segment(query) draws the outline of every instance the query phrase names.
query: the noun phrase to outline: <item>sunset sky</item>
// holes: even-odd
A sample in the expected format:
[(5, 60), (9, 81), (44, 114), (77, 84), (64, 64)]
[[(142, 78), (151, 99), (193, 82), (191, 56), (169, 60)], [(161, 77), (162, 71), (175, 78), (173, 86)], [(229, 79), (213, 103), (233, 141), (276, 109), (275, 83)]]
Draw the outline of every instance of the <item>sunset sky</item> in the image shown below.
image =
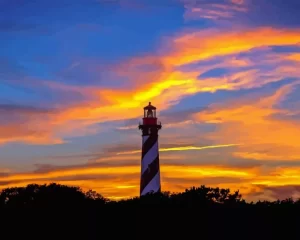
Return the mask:
[(296, 0), (67, 0), (54, 1), (38, 0), (0, 0), (0, 188), (55, 182), (63, 184), (80, 186), (85, 190), (92, 189), (112, 199), (126, 198), (139, 195), (140, 157), (142, 140), (138, 125), (143, 115), (143, 108), (150, 100), (155, 107), (163, 127), (159, 135), (162, 190), (176, 192), (192, 186), (224, 187), (240, 191), (246, 200), (273, 199), (300, 196), (300, 2)]

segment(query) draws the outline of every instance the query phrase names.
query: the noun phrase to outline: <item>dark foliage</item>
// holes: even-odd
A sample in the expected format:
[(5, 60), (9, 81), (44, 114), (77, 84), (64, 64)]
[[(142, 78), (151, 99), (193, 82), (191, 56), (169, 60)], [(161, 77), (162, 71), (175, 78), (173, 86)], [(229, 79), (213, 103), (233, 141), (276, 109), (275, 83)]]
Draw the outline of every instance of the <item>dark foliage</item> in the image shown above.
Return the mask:
[(181, 193), (164, 192), (120, 201), (111, 201), (91, 190), (85, 193), (79, 187), (70, 187), (53, 183), (49, 185), (38, 185), (34, 184), (24, 187), (3, 189), (0, 195), (0, 199), (1, 239), (45, 239), (117, 239), (121, 238), (142, 239), (262, 239), (300, 239), (299, 226), (300, 200), (287, 199), (282, 201), (249, 203), (245, 202), (239, 192), (231, 193), (229, 189), (210, 188), (203, 186), (197, 188), (193, 187)]

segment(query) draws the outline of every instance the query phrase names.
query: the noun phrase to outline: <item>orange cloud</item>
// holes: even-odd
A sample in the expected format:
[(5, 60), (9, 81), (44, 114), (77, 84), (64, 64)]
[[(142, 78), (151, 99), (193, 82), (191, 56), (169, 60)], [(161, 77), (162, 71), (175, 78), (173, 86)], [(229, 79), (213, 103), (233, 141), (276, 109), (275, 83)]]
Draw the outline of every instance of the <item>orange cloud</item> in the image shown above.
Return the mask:
[(243, 143), (234, 154), (236, 157), (245, 158), (250, 158), (260, 160), (300, 160), (300, 136), (300, 121), (281, 120), (274, 117), (275, 114), (284, 115), (290, 114), (289, 109), (281, 109), (277, 107), (277, 104), (285, 100), (286, 96), (292, 92), (299, 83), (298, 81), (284, 86), (279, 89), (272, 95), (262, 97), (258, 100), (254, 99), (248, 99), (248, 102), (239, 101), (222, 105), (212, 105), (210, 110), (207, 110), (195, 115), (195, 118), (200, 121), (209, 123), (217, 120), (219, 125), (216, 132), (211, 133), (209, 137), (218, 142), (227, 139), (241, 143)]
[(282, 46), (295, 44), (299, 43), (300, 30), (296, 30), (276, 29), (268, 27), (269, 28), (263, 28), (240, 30), (225, 32), (214, 30), (206, 30), (183, 35), (174, 40), (175, 52), (169, 56), (166, 55), (165, 62), (176, 66), (191, 63), (209, 58), (239, 53), (251, 50), (251, 49), (265, 46), (280, 45)]
[(31, 121), (29, 123), (25, 125), (11, 124), (0, 125), (1, 136), (0, 137), (0, 145), (5, 144), (11, 142), (22, 142), (27, 143), (44, 145), (53, 144), (58, 144), (63, 143), (63, 140), (54, 136), (51, 130), (44, 128), (46, 129), (34, 129), (34, 125)]
[(298, 62), (300, 62), (300, 53), (294, 53), (290, 54), (287, 56), (286, 55), (286, 59)]
[[(155, 64), (159, 66), (157, 71), (144, 74), (138, 71), (133, 73), (133, 82), (137, 81), (133, 88), (129, 89), (91, 88), (64, 86), (50, 83), (49, 87), (63, 89), (68, 89), (79, 92), (89, 99), (88, 103), (79, 104), (65, 108), (50, 115), (45, 119), (38, 116), (29, 120), (23, 124), (21, 131), (11, 131), (10, 138), (2, 138), (2, 143), (17, 141), (22, 141), (32, 143), (62, 143), (64, 137), (95, 133), (100, 130), (92, 125), (96, 123), (133, 118), (141, 116), (144, 105), (149, 101), (153, 101), (160, 111), (167, 109), (179, 102), (184, 97), (203, 92), (215, 92), (221, 90), (235, 90), (259, 87), (271, 82), (280, 81), (287, 77), (299, 77), (299, 68), (282, 64), (274, 70), (265, 72), (261, 70), (252, 62), (234, 57), (234, 55), (242, 52), (249, 51), (254, 48), (273, 45), (291, 45), (299, 42), (300, 32), (296, 30), (284, 30), (269, 28), (254, 29), (223, 31), (207, 30), (184, 34), (171, 40), (168, 44), (171, 51), (160, 56), (148, 56), (136, 58), (128, 61), (122, 68), (123, 74), (125, 66), (137, 66), (146, 64)], [(238, 66), (249, 66), (250, 63), (252, 68), (217, 78), (207, 78), (198, 80), (199, 75), (216, 67), (223, 67), (232, 68)], [(208, 60), (215, 58), (220, 60), (217, 64), (199, 66), (190, 71), (180, 71), (177, 67), (183, 65)], [(127, 77), (131, 77), (131, 72), (127, 72)], [(142, 75), (144, 81), (138, 81)], [(23, 130), (23, 135), (19, 136)], [(31, 128), (35, 130), (27, 130)]]
[[(64, 184), (81, 186), (84, 190), (93, 189), (97, 190), (106, 197), (113, 198), (121, 198), (125, 196), (129, 197), (138, 195), (139, 187), (140, 166), (108, 167), (87, 167), (85, 168), (55, 170), (43, 173), (31, 173), (13, 174), (0, 177), (1, 188), (4, 188), (14, 186), (23, 186), (30, 183), (36, 183), (40, 184), (53, 182), (53, 181)], [(200, 179), (208, 177), (229, 177), (241, 179), (254, 177), (254, 172), (245, 170), (222, 168), (207, 166), (198, 166), (190, 167), (184, 166), (162, 165), (161, 170), (163, 178), (176, 178), (179, 176), (188, 180), (191, 179)], [(173, 189), (171, 188), (167, 190), (173, 191)]]
[[(280, 30), (269, 28), (256, 29), (243, 31), (222, 32), (204, 31), (192, 34), (188, 34), (178, 38), (173, 41), (173, 50), (170, 54), (160, 57), (159, 60), (166, 69), (151, 82), (143, 83), (130, 90), (114, 90), (108, 89), (94, 90), (94, 94), (98, 94), (100, 98), (104, 98), (104, 103), (97, 106), (93, 103), (68, 109), (57, 116), (55, 120), (57, 123), (67, 121), (71, 119), (79, 119), (92, 122), (99, 122), (115, 120), (119, 120), (136, 117), (141, 115), (141, 108), (149, 101), (153, 100), (160, 110), (166, 109), (173, 105), (185, 96), (192, 95), (201, 92), (214, 92), (220, 90), (237, 90), (243, 88), (251, 88), (263, 85), (273, 81), (279, 81), (289, 73), (287, 72), (275, 72), (269, 76), (261, 83), (255, 79), (260, 73), (256, 69), (240, 72), (228, 77), (220, 78), (209, 78), (204, 81), (199, 81), (197, 78), (202, 72), (207, 70), (207, 67), (195, 71), (183, 72), (173, 69), (177, 66), (205, 60), (215, 57), (221, 57), (251, 50), (253, 48), (271, 45), (287, 45), (296, 44), (299, 40), (300, 32), (289, 30)], [(138, 64), (139, 60), (137, 59), (130, 64)], [(242, 60), (236, 60), (236, 62), (242, 64)], [(222, 65), (230, 66), (227, 62)], [(297, 72), (289, 74), (294, 76)], [(142, 62), (146, 60), (141, 58)], [(247, 64), (244, 60), (243, 64)]]
[[(104, 99), (107, 104), (99, 105), (99, 108), (95, 107), (84, 107), (76, 109), (71, 109), (61, 115), (67, 118), (74, 116), (90, 119), (95, 117), (107, 120), (111, 116), (112, 120), (122, 117), (126, 110), (129, 117), (137, 115), (136, 110), (140, 112), (140, 107), (152, 99), (157, 99), (157, 105), (162, 109), (166, 108), (171, 104), (165, 101), (164, 96), (172, 97), (171, 101), (175, 101), (178, 97), (201, 92), (211, 92), (223, 89), (239, 89), (239, 85), (229, 81), (219, 83), (216, 79), (199, 84), (196, 78), (203, 70), (205, 71), (212, 67), (212, 66), (189, 72), (183, 72), (173, 69), (177, 66), (205, 60), (216, 57), (226, 56), (243, 52), (248, 51), (254, 48), (273, 45), (290, 45), (295, 44), (299, 41), (300, 31), (292, 30), (281, 30), (269, 28), (260, 28), (256, 29), (220, 32), (221, 31), (201, 31), (191, 34), (184, 34), (183, 36), (173, 39), (172, 51), (170, 53), (157, 58), (160, 64), (164, 66), (163, 71), (151, 82), (146, 84), (140, 83), (135, 89), (129, 90), (97, 89), (93, 91)], [(147, 56), (145, 57), (134, 59), (127, 64), (139, 65), (147, 63), (148, 61), (153, 62), (153, 58)], [(236, 73), (247, 76), (253, 72)], [(179, 96), (173, 96), (177, 90), (181, 90)], [(242, 62), (242, 60), (236, 60), (236, 62)], [(237, 75), (233, 78), (241, 77)], [(147, 75), (142, 77), (147, 79)]]
[[(182, 191), (186, 188), (203, 184), (214, 187), (230, 188), (232, 190), (240, 190), (244, 197), (249, 200), (257, 200), (250, 195), (257, 191), (263, 191), (264, 187), (275, 187), (289, 185), (300, 185), (299, 178), (300, 168), (278, 168), (274, 169), (246, 168), (242, 169), (216, 166), (204, 166), (162, 165), (161, 168), (163, 190), (174, 192)], [(113, 199), (119, 199), (137, 196), (139, 191), (139, 187), (140, 167), (136, 165), (134, 166), (117, 166), (113, 167), (99, 166), (90, 166), (57, 170), (54, 169), (48, 172), (38, 173), (24, 173), (14, 174), (10, 173), (0, 176), (1, 189), (8, 187), (24, 186), (31, 183), (43, 184), (54, 182), (73, 186), (74, 185), (79, 186), (84, 190), (92, 189), (97, 191), (107, 197)], [(269, 197), (266, 194), (265, 199)], [(261, 195), (259, 199), (263, 199)]]

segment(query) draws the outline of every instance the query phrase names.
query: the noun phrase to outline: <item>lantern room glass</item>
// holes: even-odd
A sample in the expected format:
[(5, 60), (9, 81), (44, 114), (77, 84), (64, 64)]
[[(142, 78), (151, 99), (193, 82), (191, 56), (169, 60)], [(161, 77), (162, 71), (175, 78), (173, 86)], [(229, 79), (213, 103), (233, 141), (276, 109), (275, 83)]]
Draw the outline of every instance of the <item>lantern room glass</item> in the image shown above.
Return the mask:
[(147, 118), (156, 118), (156, 110), (154, 109), (145, 109), (144, 112), (144, 117)]

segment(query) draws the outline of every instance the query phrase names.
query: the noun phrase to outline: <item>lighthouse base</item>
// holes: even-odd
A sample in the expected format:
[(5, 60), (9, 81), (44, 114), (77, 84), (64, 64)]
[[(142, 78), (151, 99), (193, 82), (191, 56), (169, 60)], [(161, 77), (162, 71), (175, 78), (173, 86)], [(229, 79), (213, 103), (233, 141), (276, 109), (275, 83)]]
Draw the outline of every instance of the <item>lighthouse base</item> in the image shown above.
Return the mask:
[(140, 195), (143, 196), (150, 193), (157, 193), (161, 191), (160, 180), (160, 172), (158, 172), (150, 182), (143, 190)]

